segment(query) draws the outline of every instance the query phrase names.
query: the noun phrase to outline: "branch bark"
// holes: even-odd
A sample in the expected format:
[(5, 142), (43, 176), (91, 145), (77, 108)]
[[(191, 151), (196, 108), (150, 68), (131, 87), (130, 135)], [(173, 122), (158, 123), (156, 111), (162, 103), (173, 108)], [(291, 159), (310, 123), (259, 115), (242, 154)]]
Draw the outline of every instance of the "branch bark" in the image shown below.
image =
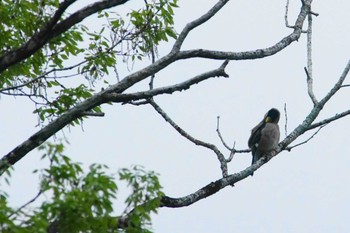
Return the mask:
[[(158, 72), (177, 60), (193, 58), (199, 57), (226, 60), (237, 60), (256, 59), (270, 56), (284, 49), (291, 43), (298, 40), (302, 32), (302, 26), (309, 11), (312, 0), (307, 0), (302, 6), (296, 21), (294, 31), (289, 35), (273, 46), (263, 49), (258, 49), (253, 51), (239, 52), (229, 52), (202, 50), (202, 49), (197, 50), (179, 51), (175, 48), (167, 55), (154, 62), (154, 63), (142, 69), (127, 76), (119, 82), (100, 92), (80, 103), (66, 112), (34, 134), (7, 154), (2, 157), (0, 161), (0, 176), (9, 166), (13, 165), (27, 154), (67, 125), (71, 122), (80, 117), (86, 112), (109, 101), (105, 96), (111, 93), (120, 94), (137, 83)], [(72, 22), (77, 22), (82, 20), (89, 15), (95, 12), (93, 7), (100, 3), (106, 4), (105, 7), (124, 3), (126, 0), (122, 1), (113, 0), (115, 1), (102, 1), (89, 6), (84, 9), (76, 12), (76, 18), (71, 19), (70, 17), (60, 23), (61, 27), (56, 26), (56, 32), (61, 32), (58, 28), (64, 28), (68, 29), (73, 26)], [(224, 6), (226, 1), (220, 1), (204, 17), (192, 22), (194, 26), (199, 25), (212, 17)], [(181, 36), (182, 32), (174, 45), (179, 50), (187, 34), (195, 27), (190, 27), (184, 31), (184, 36)], [(14, 62), (7, 63), (0, 59), (0, 69), (4, 70)], [(25, 57), (21, 57), (18, 61), (25, 59)], [(79, 16), (78, 12), (83, 13)]]
[[(188, 206), (200, 200), (210, 196), (214, 194), (224, 188), (228, 186), (233, 186), (238, 182), (250, 176), (250, 174), (258, 169), (283, 150), (291, 143), (302, 134), (307, 131), (343, 117), (350, 114), (350, 110), (344, 112), (333, 117), (312, 125), (311, 124), (316, 118), (324, 106), (328, 101), (341, 87), (350, 70), (350, 60), (349, 60), (342, 74), (337, 82), (327, 95), (319, 102), (314, 106), (310, 113), (305, 119), (302, 124), (297, 127), (281, 142), (279, 144), (278, 148), (267, 155), (261, 158), (254, 164), (241, 171), (227, 176), (210, 183), (199, 189), (197, 191), (185, 196), (177, 198), (173, 198), (168, 196), (164, 196), (161, 200), (161, 204), (160, 207), (176, 208)], [(127, 219), (127, 215), (122, 218)], [(309, 140), (314, 136), (313, 135)]]

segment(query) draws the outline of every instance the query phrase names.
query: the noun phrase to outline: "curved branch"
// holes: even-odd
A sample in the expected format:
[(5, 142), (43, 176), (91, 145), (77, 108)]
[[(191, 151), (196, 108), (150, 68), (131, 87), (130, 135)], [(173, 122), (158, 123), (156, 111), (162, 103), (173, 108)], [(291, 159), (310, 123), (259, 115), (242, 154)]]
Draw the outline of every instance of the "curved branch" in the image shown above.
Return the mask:
[(207, 148), (211, 150), (216, 154), (219, 161), (223, 177), (227, 177), (227, 164), (224, 156), (217, 147), (213, 144), (208, 143), (195, 138), (194, 137), (190, 135), (173, 121), (151, 98), (149, 102), (152, 107), (161, 115), (166, 122), (167, 122), (181, 135), (196, 145), (201, 146)]
[(178, 38), (174, 44), (173, 47), (172, 51), (175, 52), (175, 51), (179, 51), (183, 43), (190, 31), (197, 27), (201, 25), (213, 17), (229, 0), (220, 0), (206, 13), (197, 19), (187, 24), (178, 37)]
[[(307, 143), (317, 135), (322, 128), (326, 126), (327, 125), (324, 125), (320, 126), (318, 130), (312, 134), (309, 138), (302, 142), (296, 144), (292, 146), (287, 147), (284, 149), (290, 152), (293, 149), (300, 146), (305, 144)], [(306, 131), (309, 130), (308, 128)]]

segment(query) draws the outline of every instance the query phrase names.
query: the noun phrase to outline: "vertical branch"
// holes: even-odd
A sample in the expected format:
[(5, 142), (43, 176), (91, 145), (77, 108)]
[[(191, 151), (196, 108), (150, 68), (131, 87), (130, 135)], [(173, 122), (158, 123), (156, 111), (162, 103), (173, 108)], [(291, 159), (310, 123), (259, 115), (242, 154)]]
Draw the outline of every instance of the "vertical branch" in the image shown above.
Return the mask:
[(312, 15), (311, 10), (308, 15), (308, 20), (307, 39), (307, 68), (304, 68), (305, 72), (307, 76), (307, 80), (308, 94), (312, 101), (315, 106), (318, 102), (314, 94), (313, 89), (313, 79), (312, 60)]
[[(155, 74), (152, 74), (150, 78), (150, 82), (149, 84), (150, 90), (153, 90), (154, 86), (153, 84), (155, 76)], [(153, 65), (155, 62), (155, 49), (153, 45), (151, 52), (151, 59)]]
[(285, 8), (285, 25), (288, 29), (290, 26), (288, 22), (288, 14), (289, 4), (289, 0), (287, 0)]
[(288, 121), (287, 110), (287, 105), (285, 102), (284, 106), (285, 120), (285, 137), (287, 137), (288, 133), (287, 125)]

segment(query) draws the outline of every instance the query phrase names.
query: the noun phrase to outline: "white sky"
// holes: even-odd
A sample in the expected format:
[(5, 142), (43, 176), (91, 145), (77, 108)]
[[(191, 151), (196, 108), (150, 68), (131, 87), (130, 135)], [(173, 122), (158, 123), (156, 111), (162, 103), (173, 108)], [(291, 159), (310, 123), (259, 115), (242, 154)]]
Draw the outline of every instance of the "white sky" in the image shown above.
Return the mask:
[[(349, 181), (350, 151), (348, 147), (350, 118), (345, 118), (326, 127), (309, 143), (290, 152), (283, 152), (257, 171), (254, 176), (244, 180), (188, 207), (175, 209), (163, 208), (153, 218), (155, 233), (168, 232), (174, 233), (193, 232), (209, 233), (214, 232), (276, 233), (283, 232), (321, 232), (350, 232), (349, 218), (350, 214), (350, 185)], [(216, 116), (221, 115), (221, 131), (226, 141), (231, 145), (235, 140), (237, 148), (246, 149), (250, 131), (270, 107), (277, 107), (282, 113), (285, 102), (288, 109), (288, 132), (292, 131), (304, 118), (313, 106), (306, 92), (306, 79), (303, 69), (306, 64), (306, 34), (298, 41), (273, 57), (251, 61), (231, 61), (226, 70), (230, 78), (213, 79), (194, 86), (188, 91), (160, 97), (155, 99), (178, 124), (193, 136), (222, 147), (216, 133)], [(159, 173), (166, 196), (177, 197), (187, 195), (220, 178), (221, 172), (215, 154), (188, 142), (177, 133), (149, 106), (115, 106), (102, 106), (106, 114), (105, 118), (92, 118), (84, 122), (84, 132), (78, 127), (63, 130), (70, 143), (65, 152), (75, 161), (82, 161), (86, 167), (92, 163), (108, 164), (112, 172), (136, 163)], [(277, 0), (243, 1), (230, 1), (214, 18), (191, 33), (184, 45), (184, 49), (201, 48), (229, 51), (244, 51), (271, 46), (292, 31), (284, 26), (285, 2)], [(322, 98), (337, 80), (350, 56), (350, 37), (349, 22), (350, 2), (345, 0), (330, 1), (314, 1), (313, 10), (321, 15), (314, 19), (313, 49), (314, 55), (314, 90), (317, 98)], [(5, 154), (38, 130), (32, 104), (19, 99), (1, 97), (0, 105), (3, 110), (0, 117), (2, 130), (0, 153)], [(33, 197), (38, 188), (37, 177), (30, 174), (39, 165), (40, 153), (33, 151), (16, 164), (10, 191), (12, 204), (19, 205)], [(159, 86), (178, 82), (219, 66), (223, 62), (201, 59), (180, 61), (158, 74), (155, 84)], [(177, 31), (181, 30), (186, 23), (206, 12), (217, 1), (211, 0), (180, 0), (175, 19)], [(334, 115), (350, 108), (348, 89), (342, 89), (325, 108), (318, 120)], [(251, 154), (238, 154), (229, 165), (229, 173), (238, 172), (251, 164)], [(291, 4), (289, 23), (293, 23), (300, 6), (300, 0), (293, 0)], [(115, 8), (116, 12), (134, 7), (138, 1), (132, 1), (121, 8)], [(169, 50), (171, 44), (159, 47), (159, 55), (165, 55)], [(99, 25), (91, 19), (83, 22), (98, 30)], [(280, 126), (283, 136), (285, 120), (282, 116)], [(122, 211), (120, 203), (116, 203), (116, 212)], [(121, 190), (120, 202), (126, 194)], [(135, 65), (135, 70), (144, 65)], [(308, 137), (304, 135), (299, 141)]]

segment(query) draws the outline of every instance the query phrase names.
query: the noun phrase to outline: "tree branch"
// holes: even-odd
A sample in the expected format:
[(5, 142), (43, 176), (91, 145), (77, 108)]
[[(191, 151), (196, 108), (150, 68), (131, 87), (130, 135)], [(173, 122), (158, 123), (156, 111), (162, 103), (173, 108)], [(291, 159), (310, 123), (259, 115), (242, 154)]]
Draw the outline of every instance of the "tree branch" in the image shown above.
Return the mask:
[(323, 125), (315, 132), (306, 140), (300, 143), (298, 143), (295, 145), (285, 148), (287, 151), (290, 151), (296, 147), (300, 146), (307, 143), (316, 136), (319, 132), (325, 125)]
[[(216, 59), (231, 60), (257, 59), (272, 55), (280, 51), (294, 41), (298, 40), (300, 36), (303, 23), (307, 14), (308, 14), (312, 0), (306, 0), (307, 3), (302, 6), (296, 22), (296, 26), (293, 32), (275, 45), (268, 48), (255, 50), (256, 51), (238, 52), (240, 53), (200, 50), (179, 51), (173, 50), (167, 55), (161, 58), (154, 63), (142, 69), (127, 76), (119, 82), (100, 92), (80, 103), (57, 118), (30, 137), (7, 154), (3, 156), (0, 161), (0, 175), (2, 175), (9, 166), (14, 164), (27, 154), (53, 135), (71, 122), (80, 117), (83, 112), (87, 111), (106, 102), (103, 96), (109, 93), (121, 93), (131, 87), (135, 84), (158, 72), (177, 60), (199, 57), (204, 57)], [(123, 1), (103, 1), (102, 3), (108, 2), (116, 4)], [(216, 14), (214, 10), (211, 14)]]
[(221, 134), (219, 125), (220, 121), (220, 117), (218, 115), (217, 120), (217, 127), (216, 131), (221, 141), (225, 148), (229, 150), (230, 152), (229, 158), (227, 159), (226, 160), (227, 163), (231, 162), (233, 158), (236, 153), (248, 153), (252, 151), (250, 149), (242, 150), (236, 150), (235, 147), (236, 142), (234, 142), (232, 148), (230, 148), (224, 140)]
[(321, 128), (310, 137), (307, 141), (311, 140), (320, 130), (324, 124), (328, 123), (333, 120), (335, 120), (350, 114), (350, 110), (342, 113), (318, 123), (311, 125), (330, 98), (341, 88), (343, 83), (349, 72), (350, 68), (350, 59), (344, 69), (344, 70), (332, 89), (327, 93), (325, 97), (314, 106), (308, 116), (304, 119), (303, 123), (294, 129), (279, 145), (276, 149), (265, 156), (259, 159), (256, 163), (237, 173), (230, 175), (224, 177), (203, 187), (195, 192), (183, 197), (178, 198), (174, 198), (166, 196), (161, 199), (161, 207), (165, 207), (176, 208), (181, 207), (188, 206), (198, 201), (214, 194), (229, 185), (234, 186), (234, 184), (246, 178), (255, 171), (262, 166), (288, 146), (292, 142), (302, 134), (311, 129), (317, 127), (321, 126)]
[(339, 114), (337, 114), (334, 116), (323, 120), (319, 122), (313, 124), (309, 126), (307, 130), (310, 130), (324, 125), (337, 120), (346, 116), (350, 114), (350, 110), (346, 110), (348, 111), (345, 111)]
[(309, 130), (309, 126), (310, 128), (312, 122), (314, 121), (330, 98), (340, 89), (350, 69), (350, 60), (349, 60), (343, 72), (334, 86), (324, 98), (315, 105), (309, 114), (304, 120), (302, 124), (301, 124), (290, 133), (283, 141), (279, 143), (279, 148), (276, 152), (281, 152), (281, 149), (285, 148), (298, 137), (306, 131)]
[(314, 94), (313, 89), (313, 82), (312, 55), (312, 19), (311, 8), (310, 11), (308, 15), (308, 20), (307, 39), (307, 68), (304, 67), (304, 70), (307, 76), (307, 80), (308, 94), (312, 101), (315, 106), (318, 102)]
[(197, 19), (187, 24), (178, 37), (172, 48), (172, 52), (176, 52), (180, 50), (183, 43), (190, 31), (197, 27), (201, 25), (213, 17), (229, 0), (220, 0), (206, 13)]
[(74, 13), (65, 19), (58, 23), (63, 14), (70, 5), (77, 0), (66, 0), (60, 4), (57, 10), (51, 19), (49, 20), (47, 24), (42, 27), (39, 32), (35, 34), (23, 45), (19, 48), (6, 53), (0, 57), (0, 73), (9, 67), (19, 62), (24, 60), (32, 55), (46, 44), (50, 40), (67, 31), (73, 26), (80, 22), (87, 17), (99, 11), (123, 4), (130, 0), (108, 0), (97, 2), (79, 10)]
[(225, 61), (219, 68), (214, 70), (203, 73), (185, 81), (174, 85), (158, 88), (153, 89), (146, 91), (137, 92), (128, 94), (122, 94), (111, 92), (109, 92), (103, 95), (106, 102), (110, 101), (115, 102), (123, 102), (136, 101), (142, 99), (146, 99), (151, 98), (158, 95), (165, 94), (171, 94), (177, 91), (183, 91), (189, 89), (192, 85), (197, 84), (210, 78), (217, 77), (229, 77), (229, 75), (224, 71), (229, 61)]
[(181, 135), (196, 145), (201, 146), (207, 148), (211, 150), (216, 154), (219, 161), (223, 177), (227, 177), (227, 164), (224, 156), (217, 147), (213, 144), (208, 143), (197, 139), (188, 134), (188, 133), (179, 126), (161, 109), (159, 105), (156, 104), (153, 100), (154, 99), (150, 99), (149, 102), (152, 107), (161, 115), (166, 122), (167, 122)]

